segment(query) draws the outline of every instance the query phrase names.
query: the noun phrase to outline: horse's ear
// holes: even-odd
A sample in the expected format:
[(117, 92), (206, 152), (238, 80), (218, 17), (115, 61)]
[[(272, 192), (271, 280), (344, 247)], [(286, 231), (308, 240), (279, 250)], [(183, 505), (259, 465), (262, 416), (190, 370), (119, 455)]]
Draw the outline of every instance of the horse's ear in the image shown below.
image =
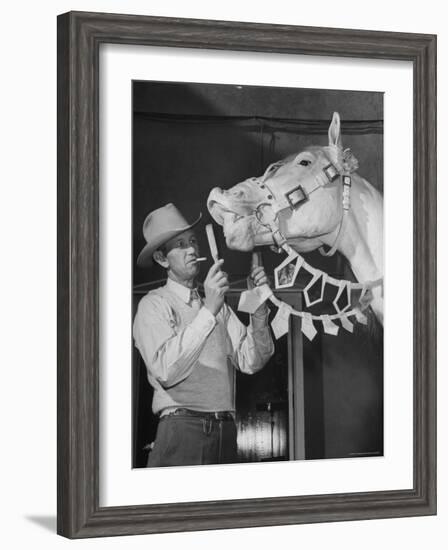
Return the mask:
[(328, 131), (329, 145), (332, 146), (342, 147), (340, 132), (340, 117), (338, 112), (334, 112), (330, 126)]

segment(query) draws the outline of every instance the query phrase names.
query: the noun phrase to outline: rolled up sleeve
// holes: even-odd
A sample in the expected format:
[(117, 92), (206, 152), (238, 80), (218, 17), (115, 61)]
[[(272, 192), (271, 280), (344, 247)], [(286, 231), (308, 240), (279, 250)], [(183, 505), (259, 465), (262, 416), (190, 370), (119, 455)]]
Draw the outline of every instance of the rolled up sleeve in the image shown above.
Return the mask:
[(239, 370), (247, 374), (252, 374), (263, 368), (273, 354), (275, 349), (268, 321), (269, 309), (265, 306), (257, 310), (256, 314), (250, 316), (250, 322), (248, 328), (244, 325), (230, 307), (225, 306), (226, 309), (224, 313), (226, 321), (227, 330), (232, 346), (232, 361)]

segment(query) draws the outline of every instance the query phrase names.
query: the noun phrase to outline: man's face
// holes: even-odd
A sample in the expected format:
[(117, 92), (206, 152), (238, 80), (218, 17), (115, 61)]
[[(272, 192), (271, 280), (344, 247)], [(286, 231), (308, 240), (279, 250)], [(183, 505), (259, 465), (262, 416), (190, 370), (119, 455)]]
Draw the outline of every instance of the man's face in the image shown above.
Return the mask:
[(198, 242), (194, 230), (190, 229), (169, 240), (165, 245), (165, 255), (166, 265), (164, 265), (177, 281), (188, 281), (194, 279), (199, 272), (200, 266), (195, 260), (199, 255), (199, 251)]

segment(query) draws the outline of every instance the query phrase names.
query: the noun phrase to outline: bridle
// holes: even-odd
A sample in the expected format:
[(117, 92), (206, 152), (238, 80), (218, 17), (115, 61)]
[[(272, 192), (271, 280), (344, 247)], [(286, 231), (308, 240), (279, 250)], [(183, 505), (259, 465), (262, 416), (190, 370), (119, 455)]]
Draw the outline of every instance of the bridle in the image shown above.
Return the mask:
[(342, 203), (343, 211), (335, 241), (328, 252), (324, 251), (323, 247), (318, 248), (322, 255), (331, 256), (336, 252), (341, 238), (344, 233), (350, 208), (351, 173), (357, 168), (357, 162), (348, 148), (343, 151), (334, 145), (336, 152), (336, 158), (339, 154), (342, 158), (341, 162), (333, 163), (327, 158), (328, 162), (320, 172), (311, 174), (300, 180), (300, 184), (296, 181), (291, 183), (290, 187), (277, 194), (269, 184), (269, 180), (286, 161), (279, 161), (270, 165), (261, 178), (252, 178), (262, 192), (263, 197), (254, 210), (254, 214), (260, 224), (266, 227), (271, 233), (274, 242), (278, 249), (283, 248), (287, 241), (279, 228), (279, 214), (286, 210), (295, 211), (308, 201), (313, 192), (334, 182), (339, 178), (342, 185)]

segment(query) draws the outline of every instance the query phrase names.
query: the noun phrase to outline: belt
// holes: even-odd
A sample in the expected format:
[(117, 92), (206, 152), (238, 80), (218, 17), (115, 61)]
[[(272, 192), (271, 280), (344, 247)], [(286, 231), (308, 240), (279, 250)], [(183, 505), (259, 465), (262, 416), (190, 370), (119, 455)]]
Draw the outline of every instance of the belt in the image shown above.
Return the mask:
[(167, 416), (175, 415), (179, 415), (197, 417), (208, 419), (225, 420), (234, 420), (234, 416), (232, 412), (226, 411), (209, 412), (205, 412), (197, 411), (185, 408), (179, 408), (174, 411), (168, 414)]

